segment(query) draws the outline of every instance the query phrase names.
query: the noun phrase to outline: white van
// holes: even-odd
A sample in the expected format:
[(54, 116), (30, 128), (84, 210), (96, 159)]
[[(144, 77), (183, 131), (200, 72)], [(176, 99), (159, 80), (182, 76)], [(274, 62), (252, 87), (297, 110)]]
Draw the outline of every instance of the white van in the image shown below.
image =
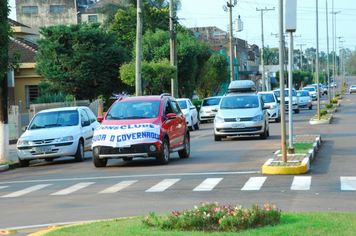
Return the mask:
[(266, 139), (269, 135), (269, 122), (267, 110), (270, 106), (265, 105), (259, 93), (255, 89), (255, 84), (249, 80), (241, 80), (237, 81), (234, 81), (230, 83), (228, 92), (222, 97), (220, 102), (219, 107), (216, 111), (217, 113), (214, 120), (214, 141), (220, 141), (228, 136), (247, 135), (260, 135), (260, 139)]
[[(299, 100), (297, 96), (296, 90), (294, 89), (292, 89), (292, 108), (294, 112), (295, 113), (299, 113)], [(288, 111), (289, 109), (289, 89), (285, 89), (285, 110)], [(277, 90), (273, 90), (273, 91), (277, 97), (277, 98), (280, 102), (280, 89), (275, 89)]]

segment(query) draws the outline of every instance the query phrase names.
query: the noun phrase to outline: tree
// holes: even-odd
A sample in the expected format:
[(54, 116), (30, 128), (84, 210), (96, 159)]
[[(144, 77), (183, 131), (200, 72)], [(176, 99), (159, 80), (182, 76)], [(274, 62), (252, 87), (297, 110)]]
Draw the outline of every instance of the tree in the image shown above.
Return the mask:
[(228, 62), (225, 57), (221, 54), (213, 53), (207, 62), (205, 62), (204, 67), (201, 73), (201, 78), (197, 85), (197, 92), (200, 97), (208, 97), (217, 94), (221, 91), (221, 84), (228, 82), (230, 76), (228, 68), (229, 66)]
[(69, 94), (73, 95), (78, 99), (93, 99), (100, 95), (110, 96), (113, 92), (119, 92), (124, 91), (125, 87), (119, 78), (119, 66), (128, 60), (127, 52), (115, 44), (116, 40), (115, 36), (109, 33), (106, 33), (104, 29), (99, 27), (100, 23), (90, 23), (92, 24), (83, 23), (69, 26), (61, 25), (40, 28), (40, 33), (45, 37), (38, 41), (39, 45), (39, 50), (36, 58), (38, 62), (36, 66), (36, 73), (46, 78), (64, 94)]
[(3, 77), (7, 74), (9, 67), (8, 46), (10, 41), (11, 31), (10, 25), (8, 23), (7, 18), (9, 13), (9, 9), (8, 2), (7, 0), (0, 2), (0, 33), (1, 31), (0, 38), (0, 43), (1, 41), (0, 48), (0, 81), (2, 81)]
[[(137, 11), (135, 5), (131, 4), (127, 10), (120, 9), (115, 16), (115, 19), (110, 29), (111, 30), (117, 33), (117, 40), (118, 44), (122, 45), (126, 50), (135, 54), (133, 50), (136, 40)], [(148, 3), (142, 3), (143, 21), (142, 34), (143, 36), (148, 29), (155, 33), (156, 29), (167, 31), (169, 30), (169, 9), (167, 8), (161, 9), (151, 8)]]
[(127, 10), (129, 6), (129, 5), (126, 0), (124, 0), (121, 2), (116, 3), (112, 2), (105, 4), (99, 9), (99, 13), (100, 13), (106, 16), (105, 17), (102, 24), (105, 29), (109, 29), (111, 24), (114, 22), (115, 16), (119, 9)]
[(349, 75), (355, 75), (356, 73), (356, 51), (355, 51), (350, 55), (349, 56), (346, 62), (345, 67), (348, 74)]

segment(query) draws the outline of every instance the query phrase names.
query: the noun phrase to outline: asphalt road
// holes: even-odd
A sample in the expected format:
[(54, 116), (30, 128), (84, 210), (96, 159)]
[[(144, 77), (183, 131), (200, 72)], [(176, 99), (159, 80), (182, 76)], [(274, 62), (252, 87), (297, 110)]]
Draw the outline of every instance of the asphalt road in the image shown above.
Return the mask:
[[(171, 155), (171, 161), (168, 165), (160, 166), (156, 165), (154, 159), (135, 159), (131, 162), (124, 162), (120, 160), (109, 160), (107, 168), (94, 168), (90, 153), (86, 153), (86, 161), (77, 164), (70, 158), (63, 158), (57, 161), (41, 163), (22, 168), (0, 173), (0, 206), (1, 212), (0, 229), (13, 228), (20, 230), (43, 227), (49, 224), (68, 223), (130, 216), (147, 215), (150, 211), (158, 214), (191, 208), (205, 201), (217, 201), (222, 204), (249, 207), (253, 204), (274, 204), (283, 211), (294, 212), (356, 212), (354, 201), (356, 190), (344, 190), (342, 184), (346, 177), (352, 185), (356, 186), (352, 180), (356, 178), (355, 167), (356, 167), (354, 146), (356, 130), (354, 119), (356, 112), (356, 94), (344, 94), (338, 112), (334, 114), (333, 124), (317, 125), (310, 125), (308, 120), (316, 114), (316, 102), (313, 102), (313, 110), (303, 109), (293, 117), (294, 134), (321, 134), (322, 144), (309, 172), (300, 176), (288, 175), (261, 175), (261, 167), (281, 145), (281, 124), (270, 122), (270, 137), (266, 140), (261, 140), (257, 137), (241, 137), (224, 139), (220, 142), (213, 142), (213, 123), (202, 124), (200, 130), (191, 132), (191, 155), (189, 159), (180, 159), (176, 153)], [(311, 184), (307, 188), (295, 190), (295, 181), (301, 177)], [(327, 103), (327, 95), (321, 98), (321, 108)], [(356, 84), (356, 78), (349, 78), (348, 84)]]

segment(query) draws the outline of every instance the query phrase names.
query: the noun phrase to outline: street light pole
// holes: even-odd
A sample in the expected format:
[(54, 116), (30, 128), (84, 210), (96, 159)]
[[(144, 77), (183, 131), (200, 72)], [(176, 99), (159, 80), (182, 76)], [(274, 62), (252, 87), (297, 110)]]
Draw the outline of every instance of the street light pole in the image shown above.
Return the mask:
[(319, 43), (318, 26), (318, 0), (316, 0), (316, 69), (315, 67), (316, 72), (316, 76), (317, 92), (317, 112), (318, 120), (320, 120), (320, 100), (319, 93), (320, 95), (319, 77)]
[(296, 44), (296, 46), (300, 46), (300, 70), (302, 71), (303, 70), (302, 67), (303, 63), (302, 62), (302, 46), (305, 46), (307, 44)]
[[(256, 11), (260, 11), (261, 13), (261, 45), (261, 57), (262, 75), (262, 91), (266, 91), (265, 73), (264, 62), (264, 44), (263, 27), (263, 11), (274, 10), (275, 10), (275, 8), (267, 9), (267, 7), (264, 9), (260, 9), (256, 8)], [(271, 90), (270, 89), (269, 83), (267, 83), (267, 91)]]
[(328, 87), (328, 96), (329, 104), (331, 104), (331, 100), (330, 87), (330, 76), (329, 71), (330, 73), (329, 64), (329, 41), (328, 24), (328, 0), (326, 0), (326, 25), (327, 41), (327, 71)]
[(234, 73), (235, 75), (234, 68), (234, 48), (233, 39), (232, 22), (232, 8), (234, 5), (232, 4), (232, 0), (229, 0), (229, 2), (227, 6), (229, 7), (229, 21), (230, 39), (230, 64), (231, 78), (231, 82), (235, 80), (235, 78)]

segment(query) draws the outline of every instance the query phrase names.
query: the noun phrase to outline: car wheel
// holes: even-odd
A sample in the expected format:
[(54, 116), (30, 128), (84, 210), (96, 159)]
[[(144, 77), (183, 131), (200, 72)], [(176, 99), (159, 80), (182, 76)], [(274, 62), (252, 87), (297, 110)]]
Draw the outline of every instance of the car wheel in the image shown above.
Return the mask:
[(312, 110), (312, 104), (309, 108), (309, 110)]
[(163, 139), (163, 141), (161, 147), (161, 151), (158, 157), (156, 157), (156, 160), (158, 164), (168, 164), (169, 162), (170, 156), (169, 143), (167, 139)]
[[(262, 132), (262, 134), (260, 134), (260, 139), (266, 139), (267, 137), (267, 131), (265, 127), (263, 134)], [(264, 126), (266, 127), (266, 125)]]
[(82, 140), (79, 140), (78, 146), (75, 156), (75, 161), (80, 162), (82, 162), (84, 159), (84, 145)]
[(194, 126), (195, 129), (198, 130), (199, 130), (200, 126), (199, 125), (199, 120), (197, 118), (197, 121), (195, 125)]
[(190, 140), (188, 135), (186, 134), (185, 133), (184, 140), (184, 149), (178, 152), (179, 156), (181, 159), (185, 158), (189, 158), (190, 152)]
[(95, 167), (105, 167), (107, 165), (107, 161), (109, 160), (105, 159), (101, 159), (97, 156), (93, 156), (92, 159), (93, 159), (93, 163)]
[(18, 159), (20, 167), (28, 167), (29, 165), (29, 160), (21, 160), (19, 157)]
[(275, 122), (279, 123), (281, 121), (281, 117), (279, 115), (279, 117), (275, 119)]
[(223, 137), (216, 135), (214, 132), (214, 141), (221, 141), (221, 138)]
[(132, 161), (134, 159), (132, 158), (128, 158), (126, 157), (122, 159), (125, 161)]
[(295, 114), (298, 114), (299, 113), (299, 109), (296, 109), (295, 112)]

